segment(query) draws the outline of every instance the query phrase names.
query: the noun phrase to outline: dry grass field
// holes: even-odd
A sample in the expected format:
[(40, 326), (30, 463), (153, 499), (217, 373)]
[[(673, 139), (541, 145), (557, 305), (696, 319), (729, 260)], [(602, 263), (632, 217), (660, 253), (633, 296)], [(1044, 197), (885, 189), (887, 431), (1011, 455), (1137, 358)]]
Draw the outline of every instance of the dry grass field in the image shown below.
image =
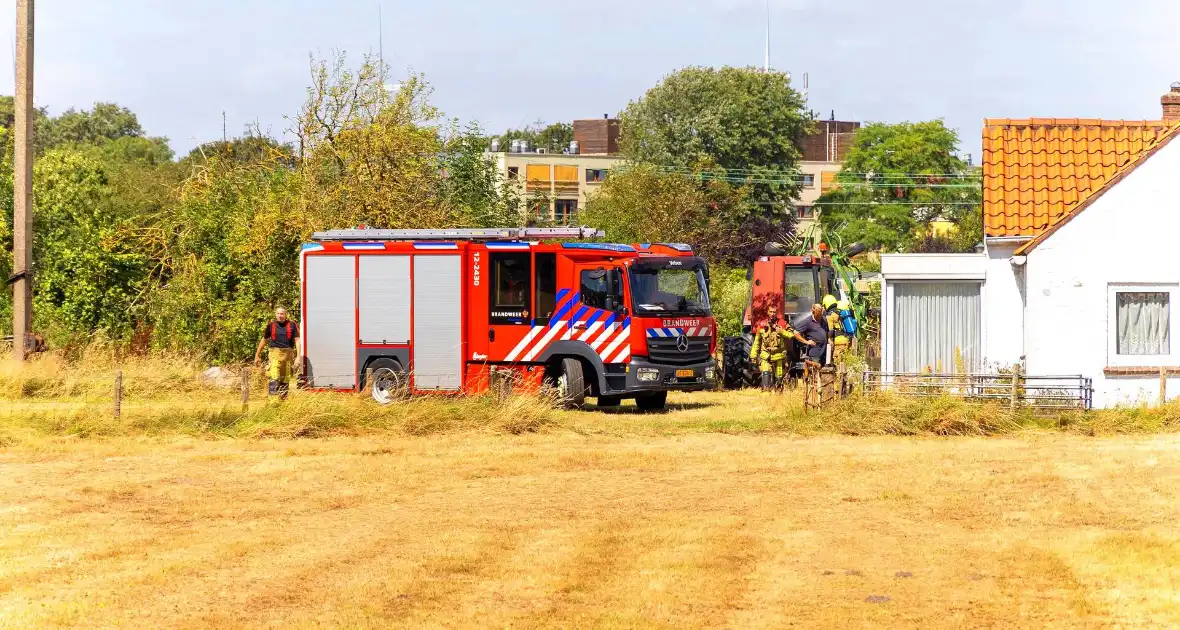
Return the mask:
[(640, 415), (629, 405), (613, 411), (559, 412), (538, 398), (426, 398), (381, 408), (357, 396), (300, 394), (281, 406), (257, 402), (243, 414), (237, 392), (201, 386), (184, 360), (156, 359), (126, 365), (127, 404), (117, 420), (105, 399), (114, 363), (91, 359), (78, 364), (52, 358), (22, 370), (0, 364), (0, 628), (60, 627), (203, 628), (569, 627), (646, 628), (723, 627), (1165, 627), (1180, 621), (1180, 405), (1041, 418), (945, 399), (857, 396), (819, 414), (804, 414), (798, 396), (739, 392), (675, 396), (669, 413)]
[(1001, 438), (798, 437), (698, 433), (669, 436), (616, 436), (563, 430), (523, 436), (466, 433), (420, 437), (375, 436), (296, 440), (165, 438), (53, 439), (0, 449), (0, 627), (541, 627), (1161, 627), (1180, 623), (1180, 439), (1172, 436), (1095, 438), (1044, 433)]

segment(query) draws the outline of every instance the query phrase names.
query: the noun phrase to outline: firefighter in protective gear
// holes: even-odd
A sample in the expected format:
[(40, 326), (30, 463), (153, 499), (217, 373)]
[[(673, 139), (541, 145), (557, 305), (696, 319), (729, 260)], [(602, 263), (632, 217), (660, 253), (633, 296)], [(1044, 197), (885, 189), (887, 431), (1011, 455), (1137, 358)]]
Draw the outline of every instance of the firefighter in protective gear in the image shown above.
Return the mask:
[(829, 342), (832, 348), (832, 364), (837, 365), (841, 363), (850, 343), (849, 336), (844, 329), (840, 312), (849, 309), (848, 301), (839, 301), (834, 295), (826, 295), (822, 302), (825, 309), (829, 332)]
[(781, 324), (778, 317), (777, 309), (772, 306), (768, 310), (766, 323), (757, 331), (750, 352), (750, 358), (752, 362), (756, 362), (761, 373), (761, 385), (764, 392), (780, 386), (784, 375), (784, 367), (789, 339), (793, 338), (794, 334), (790, 327)]
[(290, 381), (294, 379), (299, 359), (299, 353), (297, 341), (299, 334), (298, 326), (288, 319), (286, 310), (281, 307), (275, 310), (275, 319), (269, 322), (265, 327), (256, 352), (255, 365), (261, 366), (261, 354), (264, 347), (268, 347), (268, 395), (278, 396), (280, 400), (286, 400), (290, 386)]

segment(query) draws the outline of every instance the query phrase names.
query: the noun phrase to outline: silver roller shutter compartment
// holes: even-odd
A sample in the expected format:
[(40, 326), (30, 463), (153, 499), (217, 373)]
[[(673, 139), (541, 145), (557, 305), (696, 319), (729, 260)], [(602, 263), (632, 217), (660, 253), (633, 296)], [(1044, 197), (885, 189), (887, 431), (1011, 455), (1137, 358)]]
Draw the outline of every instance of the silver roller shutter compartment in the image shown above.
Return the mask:
[(366, 344), (407, 344), (410, 339), (410, 256), (374, 255), (361, 255), (359, 259), (358, 300), (360, 342)]
[(355, 333), (356, 285), (356, 258), (352, 256), (328, 256), (307, 256), (305, 277), (306, 285), (304, 327), (309, 386), (320, 388), (354, 388), (356, 384), (356, 337)]
[(457, 255), (419, 255), (414, 257), (414, 306), (412, 378), (416, 389), (427, 390), (458, 391), (462, 386), (462, 344), (461, 258)]

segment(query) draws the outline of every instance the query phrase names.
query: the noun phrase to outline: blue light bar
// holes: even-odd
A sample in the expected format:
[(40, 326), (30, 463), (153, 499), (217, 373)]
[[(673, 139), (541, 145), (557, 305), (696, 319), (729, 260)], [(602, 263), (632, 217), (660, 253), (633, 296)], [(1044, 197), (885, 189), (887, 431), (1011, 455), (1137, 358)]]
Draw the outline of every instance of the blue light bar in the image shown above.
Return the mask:
[(624, 244), (604, 243), (591, 243), (573, 242), (571, 243), (562, 243), (562, 247), (566, 249), (594, 250), (603, 251), (611, 251), (624, 253), (637, 251), (633, 246)]

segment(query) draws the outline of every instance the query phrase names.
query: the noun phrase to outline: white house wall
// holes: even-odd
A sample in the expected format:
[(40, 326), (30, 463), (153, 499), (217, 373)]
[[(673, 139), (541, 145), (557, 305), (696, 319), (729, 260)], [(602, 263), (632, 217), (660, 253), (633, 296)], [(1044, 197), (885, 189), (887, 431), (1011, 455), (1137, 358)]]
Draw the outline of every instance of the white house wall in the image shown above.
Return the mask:
[(1024, 335), (1023, 326), (1025, 309), (1022, 282), (1022, 271), (1010, 263), (1017, 244), (988, 244), (986, 255), (986, 276), (982, 306), (983, 327), (985, 331), (983, 362), (986, 370), (993, 371), (999, 367), (1008, 367), (1019, 363), (1024, 353)]
[[(1108, 294), (1110, 285), (1145, 283), (1176, 284), (1180, 278), (1180, 139), (1159, 151), (1027, 255), (1027, 300), (1025, 338), (1028, 371), (1032, 374), (1081, 374), (1094, 379), (1095, 406), (1109, 407), (1117, 404), (1158, 400), (1160, 379), (1156, 376), (1105, 376), (1104, 370), (1108, 365)], [(1171, 340), (1174, 348), (1179, 342), (1180, 304), (1172, 303)], [(1180, 394), (1180, 383), (1174, 383), (1169, 391)], [(1163, 359), (1156, 363), (1175, 364)], [(984, 308), (995, 309), (994, 302)]]

